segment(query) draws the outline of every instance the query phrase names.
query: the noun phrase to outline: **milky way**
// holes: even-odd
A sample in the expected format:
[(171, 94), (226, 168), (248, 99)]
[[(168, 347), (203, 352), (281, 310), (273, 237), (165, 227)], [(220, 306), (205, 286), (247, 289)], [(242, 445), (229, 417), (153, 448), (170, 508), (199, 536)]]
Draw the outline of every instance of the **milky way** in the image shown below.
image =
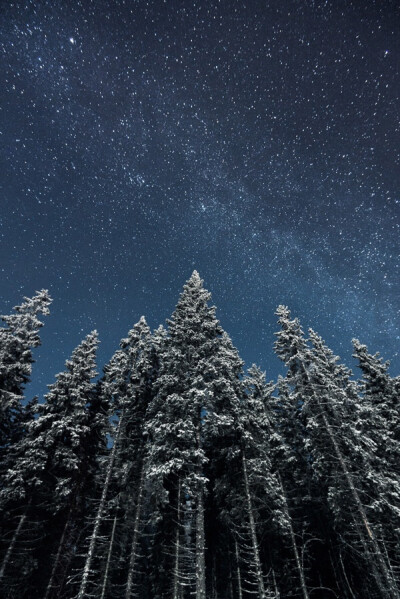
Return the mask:
[(400, 306), (399, 247), (400, 210), (399, 107), (400, 10), (397, 2), (303, 1), (121, 1), (1, 3), (1, 59), (2, 313), (39, 288), (48, 288), (55, 301), (47, 321), (33, 381), (33, 390), (42, 392), (85, 333), (96, 327), (102, 340), (100, 364), (109, 358), (126, 332), (143, 313), (153, 328), (170, 316), (184, 282), (196, 267), (212, 292), (220, 320), (248, 365), (255, 361), (273, 377), (280, 366), (272, 353), (276, 305), (286, 303), (304, 324), (315, 328), (350, 365), (350, 340), (354, 335), (392, 361), (394, 372), (399, 372)]

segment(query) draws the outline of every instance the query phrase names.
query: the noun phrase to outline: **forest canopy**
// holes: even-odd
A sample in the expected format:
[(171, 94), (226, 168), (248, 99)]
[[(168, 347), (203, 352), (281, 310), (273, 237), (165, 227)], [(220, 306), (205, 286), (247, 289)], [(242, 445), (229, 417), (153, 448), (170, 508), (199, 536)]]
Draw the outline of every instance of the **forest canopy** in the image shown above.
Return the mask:
[(44, 289), (4, 316), (0, 334), (0, 509), (1, 513), (0, 594), (6, 599), (134, 599), (249, 599), (383, 599), (400, 598), (400, 378), (389, 375), (388, 363), (357, 340), (353, 340), (353, 353), (359, 374), (357, 379), (312, 328), (306, 333), (286, 306), (278, 306), (275, 351), (285, 366), (286, 374), (271, 382), (255, 364), (246, 371), (241, 357), (216, 317), (216, 311), (197, 271), (187, 281), (167, 325), (152, 331), (141, 316), (98, 377), (96, 361), (97, 331), (89, 333), (66, 361), (64, 372), (58, 373), (41, 403), (25, 394), (34, 363), (32, 350), (40, 344), (40, 330), (52, 300)]

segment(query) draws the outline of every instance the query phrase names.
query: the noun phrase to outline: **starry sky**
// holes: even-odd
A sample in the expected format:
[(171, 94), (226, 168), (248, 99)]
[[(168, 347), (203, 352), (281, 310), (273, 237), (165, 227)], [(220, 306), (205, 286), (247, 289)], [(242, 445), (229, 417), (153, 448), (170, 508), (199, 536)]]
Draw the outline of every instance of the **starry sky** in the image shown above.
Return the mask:
[(280, 302), (288, 305), (306, 328), (311, 325), (350, 366), (353, 335), (391, 361), (394, 374), (400, 373), (400, 296), (399, 255), (400, 203), (399, 110), (400, 6), (396, 0), (112, 0), (15, 1), (0, 1), (1, 313), (6, 313), (37, 289), (48, 288), (55, 302), (43, 328), (30, 393), (43, 393), (75, 346), (91, 330), (97, 327), (101, 341), (98, 366), (104, 365), (132, 325), (143, 313), (153, 329), (171, 315), (184, 282), (196, 267), (212, 294), (219, 318), (248, 366), (256, 361), (273, 379), (281, 367), (272, 350), (276, 325), (275, 309)]

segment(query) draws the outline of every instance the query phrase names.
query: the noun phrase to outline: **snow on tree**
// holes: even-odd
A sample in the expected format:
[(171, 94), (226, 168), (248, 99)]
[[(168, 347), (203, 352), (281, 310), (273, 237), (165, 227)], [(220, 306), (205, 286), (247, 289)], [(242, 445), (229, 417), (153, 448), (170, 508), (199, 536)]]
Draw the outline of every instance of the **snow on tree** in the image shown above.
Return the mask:
[[(36, 563), (48, 562), (50, 554), (52, 567), (44, 592), (46, 599), (55, 596), (60, 590), (65, 581), (66, 572), (79, 536), (79, 525), (87, 508), (85, 493), (92, 487), (98, 447), (96, 445), (97, 429), (93, 437), (93, 423), (90, 418), (90, 407), (95, 398), (95, 383), (91, 380), (96, 376), (95, 359), (98, 340), (95, 330), (75, 349), (70, 360), (66, 361), (66, 370), (57, 375), (55, 383), (49, 386), (46, 402), (38, 406), (39, 417), (29, 423), (27, 434), (15, 448), (13, 468), (8, 470), (4, 477), (4, 485), (0, 493), (0, 498), (6, 510), (20, 512), (19, 522), (15, 532), (22, 533), (21, 521), (33, 522), (37, 531), (41, 530), (41, 547), (35, 549)], [(44, 584), (43, 573), (47, 568), (36, 572), (37, 580)], [(4, 570), (8, 565), (3, 563)]]
[(29, 382), (33, 363), (32, 349), (40, 345), (39, 329), (44, 325), (39, 319), (39, 315), (49, 315), (49, 307), (51, 300), (47, 290), (41, 290), (31, 298), (25, 298), (22, 304), (14, 308), (15, 314), (0, 316), (6, 326), (0, 329), (0, 445), (1, 457), (9, 445), (17, 441), (21, 435), (21, 422), (24, 418), (21, 400), (24, 394), (24, 387)]
[(211, 295), (203, 288), (203, 283), (196, 270), (185, 285), (176, 308), (168, 324), (168, 334), (161, 357), (160, 373), (156, 383), (157, 393), (149, 409), (146, 429), (149, 436), (149, 454), (148, 461), (149, 475), (152, 480), (162, 481), (162, 489), (158, 490), (160, 516), (156, 538), (162, 537), (162, 547), (157, 545), (162, 570), (158, 585), (160, 594), (170, 571), (174, 572), (173, 588), (177, 598), (184, 585), (189, 585), (197, 599), (205, 597), (207, 585), (205, 551), (205, 522), (209, 513), (208, 505), (209, 499), (207, 481), (209, 474), (210, 446), (215, 443), (222, 454), (229, 445), (234, 433), (234, 410), (238, 411), (238, 378), (243, 364), (215, 316), (215, 308), (208, 305)]
[(297, 319), (291, 320), (289, 310), (281, 306), (278, 311), (281, 330), (277, 337), (276, 350), (289, 369), (288, 377), (299, 406), (305, 427), (305, 448), (308, 454), (311, 468), (311, 483), (316, 475), (317, 481), (311, 487), (315, 505), (321, 514), (327, 489), (321, 488), (321, 482), (331, 484), (329, 492), (331, 496), (343, 489), (353, 508), (353, 520), (351, 524), (356, 540), (360, 545), (364, 560), (372, 572), (371, 584), (376, 584), (376, 588), (385, 597), (396, 597), (396, 591), (394, 579), (387, 562), (380, 549), (375, 532), (368, 519), (363, 502), (357, 487), (357, 480), (354, 470), (351, 450), (353, 441), (353, 456), (357, 451), (357, 445), (350, 433), (348, 404), (346, 390), (343, 386), (343, 374), (342, 370), (336, 383), (337, 368), (333, 365), (337, 362), (318, 336), (311, 331), (311, 339), (313, 343), (313, 352), (309, 349)]
[[(169, 558), (169, 552), (173, 555), (177, 540), (183, 537), (187, 573), (181, 573), (192, 587), (197, 599), (205, 599), (205, 550), (204, 527), (204, 500), (206, 481), (204, 466), (207, 460), (204, 447), (204, 414), (210, 407), (213, 379), (210, 361), (216, 350), (223, 332), (215, 316), (215, 308), (207, 306), (211, 295), (204, 289), (199, 274), (195, 270), (184, 288), (172, 317), (168, 322), (168, 333), (161, 356), (161, 368), (156, 384), (157, 393), (149, 408), (146, 432), (149, 438), (148, 475), (152, 480), (161, 479), (163, 487), (161, 500), (159, 528), (172, 529), (170, 538), (164, 539), (160, 557), (163, 574), (174, 569), (174, 564)], [(173, 525), (171, 519), (183, 513), (182, 520)], [(177, 579), (172, 584), (177, 589), (184, 581)], [(186, 530), (182, 529), (185, 520)], [(158, 584), (164, 584), (162, 580)]]
[[(251, 403), (257, 405), (258, 409), (255, 413), (255, 422), (258, 427), (262, 426), (263, 435), (257, 435), (264, 440), (262, 446), (264, 450), (268, 447), (268, 455), (270, 475), (270, 479), (273, 485), (273, 493), (269, 493), (269, 498), (275, 496), (274, 514), (275, 538), (271, 538), (270, 545), (275, 549), (269, 551), (273, 562), (271, 566), (275, 582), (278, 573), (283, 571), (282, 556), (287, 564), (294, 560), (293, 572), (286, 573), (279, 582), (283, 593), (288, 592), (289, 588), (300, 587), (303, 599), (309, 599), (306, 576), (296, 533), (296, 523), (293, 518), (295, 511), (292, 506), (298, 504), (303, 499), (293, 494), (299, 488), (293, 482), (293, 473), (297, 474), (297, 463), (294, 453), (294, 448), (296, 444), (297, 418), (297, 408), (292, 405), (286, 381), (279, 376), (277, 384), (266, 382), (265, 373), (254, 365), (249, 369), (246, 382)], [(262, 408), (265, 414), (260, 420), (256, 415)], [(277, 388), (278, 396), (273, 395)], [(250, 428), (245, 425), (245, 431)], [(263, 466), (262, 471), (267, 471)]]
[(361, 487), (365, 497), (366, 510), (369, 519), (379, 532), (380, 544), (390, 563), (398, 584), (400, 587), (400, 572), (394, 566), (397, 562), (400, 549), (400, 430), (399, 407), (399, 391), (396, 387), (396, 381), (388, 374), (389, 363), (383, 361), (378, 354), (372, 355), (368, 353), (367, 347), (357, 340), (353, 340), (354, 355), (363, 374), (361, 385), (362, 397), (360, 408), (360, 434), (364, 440), (367, 455), (366, 464), (364, 468)]
[(96, 383), (95, 357), (98, 340), (94, 331), (76, 349), (42, 403), (25, 401), (23, 395), (31, 373), (32, 349), (39, 344), (40, 314), (47, 314), (50, 299), (44, 290), (18, 307), (14, 316), (3, 317), (6, 326), (0, 330), (0, 393), (2, 397), (0, 499), (2, 530), (0, 545), (0, 583), (4, 599), (89, 599), (190, 599), (280, 599), (286, 598), (398, 599), (400, 580), (400, 423), (399, 411), (400, 377), (390, 377), (388, 364), (355, 339), (354, 352), (363, 376), (359, 382), (311, 328), (307, 340), (298, 320), (282, 305), (277, 310), (280, 326), (274, 350), (287, 367), (287, 375), (267, 384), (264, 373), (254, 365), (244, 376), (243, 363), (228, 334), (221, 327), (200, 276), (195, 270), (183, 289), (167, 329), (160, 327), (152, 334), (143, 316), (130, 331)]

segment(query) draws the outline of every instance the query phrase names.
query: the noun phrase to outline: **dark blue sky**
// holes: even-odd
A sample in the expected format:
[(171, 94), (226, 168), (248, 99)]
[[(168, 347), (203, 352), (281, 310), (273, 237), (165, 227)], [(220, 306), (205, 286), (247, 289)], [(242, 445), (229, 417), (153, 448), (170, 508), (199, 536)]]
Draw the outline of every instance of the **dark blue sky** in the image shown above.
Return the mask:
[(212, 293), (218, 316), (248, 365), (255, 361), (273, 378), (280, 366), (272, 351), (276, 305), (285, 302), (307, 327), (312, 325), (350, 366), (351, 339), (354, 335), (392, 361), (394, 373), (399, 373), (400, 305), (399, 248), (400, 209), (399, 108), (400, 9), (397, 1), (283, 0), (238, 2), (234, 0), (162, 1), (53, 1), (0, 3), (1, 147), (1, 312), (6, 313), (26, 295), (32, 295), (36, 289), (48, 288), (55, 301), (42, 334), (43, 343), (34, 372), (32, 392), (43, 392), (83, 336), (96, 327), (101, 337), (100, 366), (108, 359), (130, 327), (144, 314), (152, 328), (165, 321), (173, 310), (183, 284), (195, 267)]

